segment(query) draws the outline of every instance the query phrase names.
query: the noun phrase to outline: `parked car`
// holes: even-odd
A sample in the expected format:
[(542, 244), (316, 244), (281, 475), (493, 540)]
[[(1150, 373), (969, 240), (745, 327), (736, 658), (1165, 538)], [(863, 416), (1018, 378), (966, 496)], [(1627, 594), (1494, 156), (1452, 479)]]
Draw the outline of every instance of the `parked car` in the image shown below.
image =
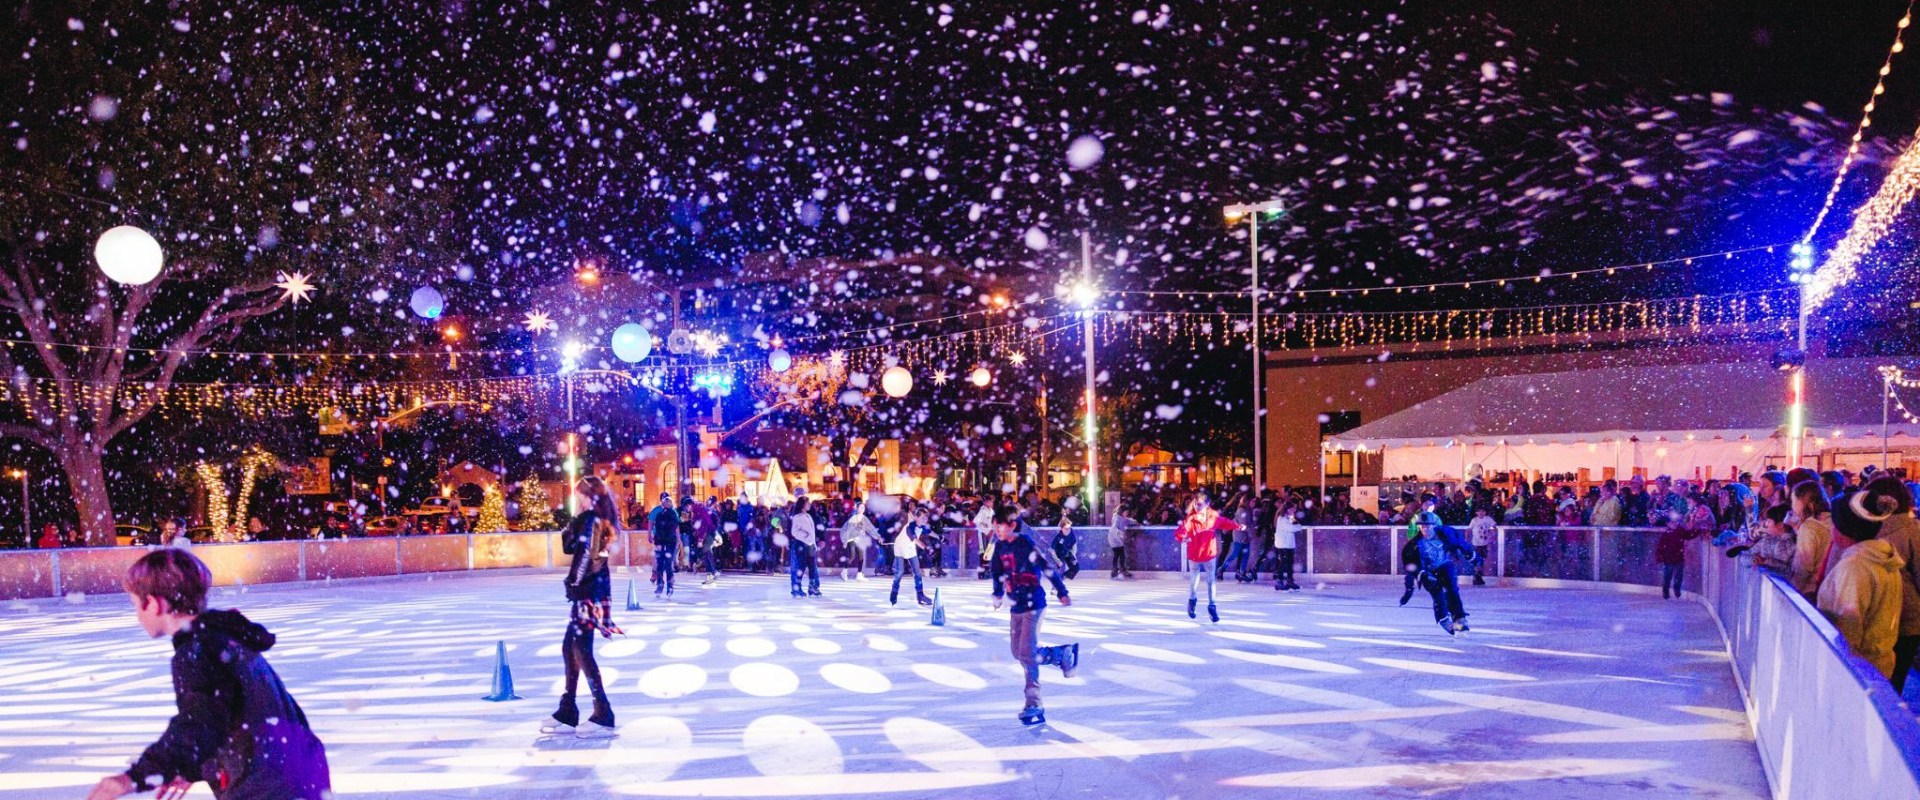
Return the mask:
[(152, 528), (131, 524), (115, 524), (116, 543), (120, 546), (142, 546), (155, 544), (155, 533)]
[(408, 530), (408, 522), (400, 516), (385, 516), (368, 521), (365, 526), (365, 536), (391, 536), (400, 535)]

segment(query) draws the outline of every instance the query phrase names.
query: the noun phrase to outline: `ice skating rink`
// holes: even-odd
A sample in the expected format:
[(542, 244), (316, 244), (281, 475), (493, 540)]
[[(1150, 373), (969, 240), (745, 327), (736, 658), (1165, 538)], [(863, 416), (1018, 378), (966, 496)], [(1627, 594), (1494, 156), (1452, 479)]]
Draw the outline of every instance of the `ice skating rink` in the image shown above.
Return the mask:
[[(672, 604), (655, 602), (642, 581), (644, 611), (621, 613), (629, 575), (615, 575), (616, 615), (630, 636), (596, 644), (623, 735), (607, 742), (543, 737), (536, 730), (559, 693), (564, 605), (558, 573), (516, 573), (217, 592), (213, 606), (239, 608), (280, 636), (269, 656), (327, 745), (339, 798), (850, 797), (1052, 798), (1279, 797), (1762, 798), (1768, 789), (1714, 623), (1698, 604), (1602, 590), (1462, 587), (1474, 631), (1452, 638), (1433, 624), (1424, 593), (1401, 609), (1397, 578), (1308, 581), (1297, 594), (1223, 581), (1220, 624), (1186, 619), (1184, 585), (1171, 577), (1119, 583), (1089, 572), (1073, 582), (1074, 606), (1048, 608), (1041, 643), (1082, 642), (1083, 666), (1072, 680), (1043, 667), (1048, 725), (1021, 727), (1019, 671), (1007, 655), (1007, 613), (990, 610), (986, 582), (952, 577), (940, 581), (949, 625), (932, 628), (924, 608), (886, 606), (887, 582), (824, 582), (824, 599), (793, 601), (784, 578), (727, 576), (712, 590), (685, 581)], [(97, 778), (120, 769), (161, 731), (173, 711), (166, 642), (145, 640), (121, 595), (0, 606), (0, 799), (80, 798)], [(504, 640), (520, 701), (484, 703), (500, 641)]]

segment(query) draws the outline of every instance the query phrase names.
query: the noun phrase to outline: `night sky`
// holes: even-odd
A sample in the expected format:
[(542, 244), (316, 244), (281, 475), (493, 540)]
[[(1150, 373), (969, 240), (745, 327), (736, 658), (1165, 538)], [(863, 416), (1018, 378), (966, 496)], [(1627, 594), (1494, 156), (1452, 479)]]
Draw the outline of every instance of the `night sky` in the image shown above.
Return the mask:
[[(405, 308), (415, 288), (439, 286), (448, 311), (496, 346), (522, 346), (531, 290), (566, 280), (585, 262), (656, 285), (723, 289), (748, 258), (875, 260), (920, 253), (942, 266), (918, 273), (874, 269), (839, 284), (793, 285), (791, 297), (735, 321), (748, 329), (825, 338), (875, 321), (807, 315), (807, 307), (862, 293), (963, 292), (993, 284), (1042, 302), (1073, 265), (1079, 232), (1091, 228), (1104, 287), (1117, 290), (1241, 290), (1247, 280), (1245, 230), (1224, 225), (1222, 204), (1281, 197), (1290, 214), (1262, 231), (1266, 285), (1312, 290), (1534, 275), (1796, 241), (1826, 192), (1904, 5), (1896, 0), (1799, 2), (1119, 3), (672, 3), (353, 3), (180, 5), (106, 0), (93, 3), (21, 2), (0, 39), (0, 241), (15, 263), (37, 265), (61, 324), (79, 328), (94, 278), (86, 256), (100, 229), (133, 221), (165, 239), (175, 276), (140, 335), (156, 337), (227, 284), (306, 270), (321, 286), (315, 303), (252, 323), (240, 333), (252, 347), (365, 352), (436, 345), (441, 332)], [(1507, 306), (1786, 287), (1785, 251), (1611, 278), (1399, 297), (1273, 298), (1271, 311)], [(1155, 399), (1194, 404), (1185, 421), (1239, 418), (1234, 401), (1207, 382), (1227, 350), (1115, 354), (1113, 369)], [(1819, 240), (1830, 245), (1917, 120), (1920, 70), (1900, 55), (1860, 160)], [(272, 363), (196, 365), (196, 375), (317, 380), (340, 374)], [(1116, 297), (1127, 308), (1215, 308), (1216, 300)], [(618, 320), (606, 315), (564, 333), (600, 342)], [(662, 325), (665, 297), (646, 322)], [(1869, 281), (1894, 271), (1869, 264)]]

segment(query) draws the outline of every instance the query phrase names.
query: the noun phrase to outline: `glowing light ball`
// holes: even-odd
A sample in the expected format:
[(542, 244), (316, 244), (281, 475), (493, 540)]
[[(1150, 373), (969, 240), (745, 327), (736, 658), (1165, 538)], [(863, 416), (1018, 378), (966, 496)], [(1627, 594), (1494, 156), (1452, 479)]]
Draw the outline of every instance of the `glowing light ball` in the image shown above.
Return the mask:
[(627, 363), (637, 363), (647, 358), (653, 346), (653, 338), (650, 332), (639, 323), (627, 323), (618, 327), (612, 334), (611, 347), (616, 357)]
[(887, 369), (883, 374), (881, 383), (883, 389), (890, 397), (899, 398), (906, 396), (911, 390), (914, 382), (910, 371), (901, 366), (894, 366)]
[(775, 349), (769, 354), (768, 361), (769, 368), (776, 373), (784, 373), (792, 367), (792, 359), (790, 353), (784, 349)]
[(94, 251), (97, 264), (106, 276), (119, 283), (136, 286), (148, 283), (157, 277), (164, 265), (164, 254), (158, 242), (149, 234), (140, 228), (124, 225), (109, 229), (98, 238)]
[(970, 373), (969, 380), (972, 384), (978, 387), (986, 387), (991, 383), (992, 377), (991, 373), (986, 367), (978, 367)]
[(419, 316), (426, 319), (438, 319), (444, 311), (444, 299), (439, 290), (432, 286), (423, 286), (413, 291), (410, 298), (410, 309)]

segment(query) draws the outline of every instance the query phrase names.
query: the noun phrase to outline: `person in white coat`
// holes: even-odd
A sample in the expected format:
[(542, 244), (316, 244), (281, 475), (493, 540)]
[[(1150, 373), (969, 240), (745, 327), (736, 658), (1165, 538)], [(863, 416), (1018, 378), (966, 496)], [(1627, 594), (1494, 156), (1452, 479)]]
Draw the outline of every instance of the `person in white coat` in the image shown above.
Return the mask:
[(1895, 660), (1894, 649), (1899, 633), (1904, 562), (1889, 543), (1877, 537), (1884, 522), (1895, 512), (1895, 500), (1863, 489), (1839, 500), (1833, 513), (1835, 535), (1851, 542), (1819, 585), (1816, 606), (1833, 623), (1854, 653), (1874, 666), (1885, 677), (1892, 678)]
[[(817, 529), (811, 512), (809, 499), (803, 497), (798, 500), (791, 517), (791, 532), (789, 546), (789, 559), (791, 594), (797, 598), (805, 596), (821, 597), (816, 555)], [(803, 595), (803, 573), (807, 580)]]
[(1274, 546), (1277, 553), (1274, 588), (1278, 591), (1297, 591), (1301, 589), (1295, 581), (1294, 570), (1298, 536), (1304, 529), (1297, 520), (1298, 511), (1289, 505), (1276, 515), (1274, 535)]
[(842, 540), (847, 549), (852, 566), (842, 571), (842, 579), (864, 580), (864, 565), (867, 551), (877, 535), (877, 528), (865, 512), (864, 504), (857, 505), (841, 531)]
[(983, 495), (979, 506), (972, 519), (979, 546), (979, 556), (977, 578), (983, 580), (988, 579), (988, 557), (995, 539), (994, 528), (994, 518), (996, 503), (993, 497)]
[(892, 545), (892, 552), (899, 565), (894, 574), (889, 604), (897, 605), (902, 578), (910, 572), (913, 578), (914, 588), (918, 603), (923, 606), (932, 606), (932, 601), (924, 592), (922, 572), (919, 562), (919, 542), (932, 534), (925, 506), (914, 509), (904, 529), (899, 532)]

